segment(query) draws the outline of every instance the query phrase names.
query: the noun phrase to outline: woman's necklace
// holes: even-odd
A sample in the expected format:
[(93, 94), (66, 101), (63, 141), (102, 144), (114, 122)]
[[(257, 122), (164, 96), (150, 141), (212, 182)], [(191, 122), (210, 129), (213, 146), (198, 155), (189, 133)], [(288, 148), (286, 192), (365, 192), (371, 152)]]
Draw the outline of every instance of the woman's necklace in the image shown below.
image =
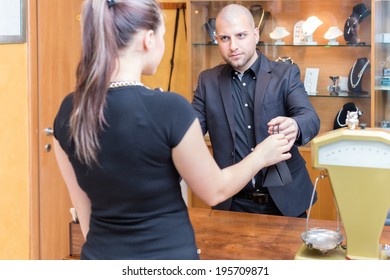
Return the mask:
[(353, 74), (355, 71), (355, 67), (357, 63), (357, 61), (356, 60), (352, 68), (350, 75), (350, 81), (352, 88), (356, 88), (360, 82), (365, 70), (369, 64), (370, 62), (370, 60), (368, 59), (360, 71), (357, 76), (358, 78), (357, 82), (355, 84), (353, 81)]
[(109, 88), (116, 88), (132, 86), (144, 86), (144, 84), (138, 81), (119, 81), (115, 82), (110, 82)]

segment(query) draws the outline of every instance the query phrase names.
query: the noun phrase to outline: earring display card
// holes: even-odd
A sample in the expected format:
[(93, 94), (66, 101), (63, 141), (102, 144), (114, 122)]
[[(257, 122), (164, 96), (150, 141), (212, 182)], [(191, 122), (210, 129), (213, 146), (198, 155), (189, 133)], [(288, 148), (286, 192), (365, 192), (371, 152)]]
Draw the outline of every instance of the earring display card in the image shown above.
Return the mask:
[(348, 77), (344, 76), (340, 76), (339, 79), (339, 83), (340, 91), (343, 92), (348, 92)]
[(304, 82), (305, 89), (308, 95), (316, 95), (317, 93), (317, 87), (319, 72), (319, 68), (306, 68), (306, 70)]
[(306, 44), (305, 39), (305, 37), (303, 33), (302, 25), (304, 22), (305, 21), (301, 20), (294, 25), (294, 29), (293, 33), (294, 35), (293, 40), (293, 44), (296, 45), (304, 45)]

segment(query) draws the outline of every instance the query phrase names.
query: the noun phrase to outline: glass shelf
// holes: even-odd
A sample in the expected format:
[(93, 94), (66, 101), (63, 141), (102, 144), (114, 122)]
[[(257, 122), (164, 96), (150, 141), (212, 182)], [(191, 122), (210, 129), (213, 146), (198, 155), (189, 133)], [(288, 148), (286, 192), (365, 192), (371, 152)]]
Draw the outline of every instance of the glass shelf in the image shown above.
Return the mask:
[(375, 90), (382, 91), (390, 91), (390, 86), (378, 85), (380, 86), (376, 86), (375, 89)]
[[(307, 95), (311, 98), (366, 98), (366, 99), (371, 97), (370, 94), (367, 93), (363, 94), (356, 94), (358, 93), (353, 94), (346, 92), (344, 94), (344, 92), (337, 95), (333, 95), (329, 93), (327, 93), (323, 92), (325, 93), (309, 94)], [(390, 91), (390, 86), (389, 89)], [(193, 93), (194, 95), (194, 90)]]
[[(300, 45), (288, 44), (280, 45), (282, 44), (264, 43), (260, 43), (256, 45), (258, 46), (262, 46), (269, 47), (267, 46), (278, 47), (318, 47), (337, 48), (342, 48), (346, 47), (351, 48), (351, 47), (355, 48), (358, 47), (369, 48), (372, 46), (369, 44), (363, 44), (365, 45), (360, 44), (348, 45), (344, 44), (336, 45), (320, 44), (316, 45)], [(218, 45), (210, 42), (207, 43), (192, 43), (192, 44), (194, 47), (199, 46), (216, 46)]]
[(314, 98), (318, 97), (333, 98), (369, 98), (371, 97), (369, 93), (361, 93), (363, 94), (356, 93), (342, 92), (338, 94), (323, 93), (313, 94), (309, 94), (309, 97), (313, 97)]

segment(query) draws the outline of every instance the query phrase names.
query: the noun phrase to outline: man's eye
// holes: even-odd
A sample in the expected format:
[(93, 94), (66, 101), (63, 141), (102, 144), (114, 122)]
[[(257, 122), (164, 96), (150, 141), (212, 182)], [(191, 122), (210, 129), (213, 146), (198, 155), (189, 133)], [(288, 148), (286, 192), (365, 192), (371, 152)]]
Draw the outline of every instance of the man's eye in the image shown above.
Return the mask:
[(230, 38), (227, 36), (220, 36), (219, 39), (224, 42), (229, 41)]
[(242, 39), (246, 37), (246, 34), (245, 34), (241, 33), (243, 34), (239, 34), (236, 36), (240, 39)]

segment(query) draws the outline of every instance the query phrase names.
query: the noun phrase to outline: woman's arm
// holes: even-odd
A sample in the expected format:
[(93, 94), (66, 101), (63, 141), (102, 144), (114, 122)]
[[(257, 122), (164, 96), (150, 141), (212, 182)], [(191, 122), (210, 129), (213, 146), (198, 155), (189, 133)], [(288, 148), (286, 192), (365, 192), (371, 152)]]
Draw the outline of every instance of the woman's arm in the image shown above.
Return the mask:
[(78, 184), (74, 170), (69, 160), (67, 154), (63, 150), (56, 139), (53, 140), (55, 154), (59, 168), (63, 177), (69, 192), (71, 199), (72, 203), (76, 210), (78, 215), (81, 228), (85, 240), (89, 230), (90, 215), (91, 213), (91, 203), (86, 193), (82, 190)]
[(242, 189), (260, 169), (265, 167), (290, 158), (288, 140), (281, 134), (272, 135), (256, 146), (255, 150), (239, 163), (228, 167), (221, 170), (212, 157), (205, 143), (199, 122), (196, 118), (179, 144), (173, 149), (172, 154), (174, 163), (177, 169), (184, 180), (197, 196), (210, 205), (213, 206), (231, 197)]

